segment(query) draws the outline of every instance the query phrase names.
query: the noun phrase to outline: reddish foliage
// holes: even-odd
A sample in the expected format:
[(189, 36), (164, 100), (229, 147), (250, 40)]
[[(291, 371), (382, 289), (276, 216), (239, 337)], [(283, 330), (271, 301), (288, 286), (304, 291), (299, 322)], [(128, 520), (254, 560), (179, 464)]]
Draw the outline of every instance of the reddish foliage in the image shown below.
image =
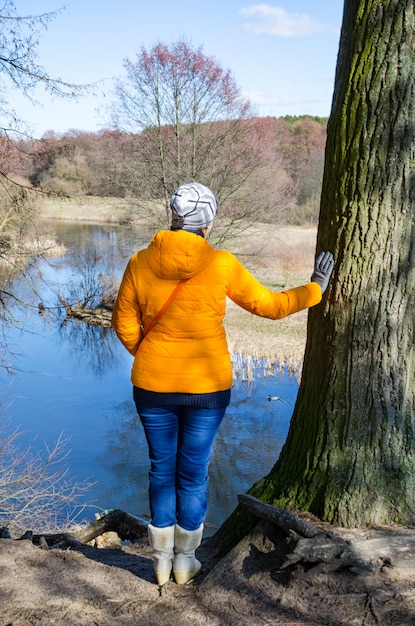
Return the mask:
[[(326, 124), (310, 118), (287, 119), (269, 117), (241, 120), (243, 128), (238, 137), (238, 158), (229, 163), (215, 151), (215, 142), (219, 136), (223, 141), (233, 121), (215, 121), (197, 126), (198, 142), (197, 162), (211, 177), (210, 183), (216, 189), (221, 189), (220, 197), (222, 208), (227, 215), (232, 215), (243, 196), (248, 202), (251, 191), (248, 182), (243, 183), (238, 192), (230, 188), (226, 177), (230, 175), (248, 181), (249, 168), (256, 168), (255, 180), (261, 184), (264, 196), (263, 201), (264, 207), (268, 203), (278, 218), (278, 207), (283, 208), (301, 201), (301, 194), (307, 195), (311, 177), (317, 177), (315, 185), (319, 184), (323, 165), (326, 133)], [(3, 139), (0, 164), (3, 172), (17, 172), (30, 178), (33, 184), (42, 186), (47, 181), (53, 185), (53, 174), (55, 165), (61, 158), (74, 159), (83, 156), (83, 193), (87, 195), (153, 197), (155, 192), (150, 174), (155, 167), (157, 136), (152, 128), (148, 128), (138, 134), (107, 130), (96, 133), (74, 131), (59, 137), (51, 132), (39, 141), (30, 141), (14, 144)], [(165, 125), (161, 129), (165, 146), (174, 145), (177, 129), (172, 125)], [(183, 151), (189, 150), (188, 138), (185, 134), (181, 138)], [(165, 47), (158, 48), (162, 60), (167, 59)], [(230, 133), (228, 141), (235, 141), (235, 135)], [(190, 173), (184, 171), (183, 175), (186, 179)]]

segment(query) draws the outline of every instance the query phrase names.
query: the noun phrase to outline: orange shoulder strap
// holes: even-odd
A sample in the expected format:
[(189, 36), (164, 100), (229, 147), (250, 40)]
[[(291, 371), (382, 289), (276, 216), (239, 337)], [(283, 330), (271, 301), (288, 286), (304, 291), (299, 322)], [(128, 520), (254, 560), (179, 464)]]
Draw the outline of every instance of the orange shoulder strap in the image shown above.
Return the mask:
[(163, 306), (147, 327), (141, 326), (143, 334), (143, 338), (146, 337), (169, 307), (180, 290), (188, 279), (182, 279), (176, 286)]

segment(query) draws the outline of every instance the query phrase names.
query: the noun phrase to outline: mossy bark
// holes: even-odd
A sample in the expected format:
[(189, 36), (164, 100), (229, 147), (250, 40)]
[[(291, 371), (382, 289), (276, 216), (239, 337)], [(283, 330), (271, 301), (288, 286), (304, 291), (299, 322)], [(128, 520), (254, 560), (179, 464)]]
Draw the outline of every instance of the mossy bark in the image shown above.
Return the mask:
[(270, 476), (255, 487), (263, 499), (285, 506), (308, 510), (331, 522), (346, 526), (395, 522), (410, 524), (415, 523), (415, 345), (414, 341), (415, 235), (415, 182), (414, 159), (415, 117), (415, 23), (413, 2), (398, 0), (346, 0), (331, 117), (329, 123), (317, 249), (332, 249), (336, 260), (335, 273), (322, 304), (310, 311), (303, 376), (287, 442)]
[(336, 264), (330, 286), (321, 303), (309, 312), (306, 351), (300, 388), (286, 443), (273, 470), (250, 490), (251, 495), (276, 506), (312, 512), (326, 521), (347, 527), (394, 522), (411, 525), (415, 523), (415, 230), (415, 182), (414, 159), (415, 120), (415, 31), (414, 2), (399, 0), (346, 0), (338, 60), (332, 110), (329, 122), (317, 250), (333, 250)]

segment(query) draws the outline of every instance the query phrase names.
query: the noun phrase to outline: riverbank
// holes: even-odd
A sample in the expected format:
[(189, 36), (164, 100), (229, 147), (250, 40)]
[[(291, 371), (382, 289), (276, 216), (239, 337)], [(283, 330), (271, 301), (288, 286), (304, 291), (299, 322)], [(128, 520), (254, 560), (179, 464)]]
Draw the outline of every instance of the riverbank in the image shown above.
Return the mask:
[[(261, 282), (274, 291), (279, 291), (308, 282), (313, 268), (317, 228), (311, 227), (257, 223), (246, 229), (243, 236), (229, 242), (227, 246)], [(274, 321), (251, 315), (229, 300), (225, 322), (230, 350), (235, 355), (244, 354), (255, 358), (263, 358), (286, 365), (292, 369), (297, 369), (302, 361), (306, 342), (307, 310), (297, 313), (282, 320)], [(47, 219), (61, 219), (71, 221), (84, 221), (114, 224), (131, 223), (132, 206), (127, 199), (83, 197), (74, 199), (44, 199), (40, 209), (41, 217)]]

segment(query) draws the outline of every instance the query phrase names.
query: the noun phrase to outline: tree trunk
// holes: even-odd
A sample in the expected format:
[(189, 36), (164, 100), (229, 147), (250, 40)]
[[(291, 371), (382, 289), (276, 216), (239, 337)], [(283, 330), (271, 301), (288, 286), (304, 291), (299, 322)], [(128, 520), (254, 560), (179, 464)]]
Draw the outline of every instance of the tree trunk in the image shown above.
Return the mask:
[(284, 508), (295, 507), (312, 512), (327, 521), (346, 526), (394, 522), (412, 525), (415, 521), (414, 424), (415, 417), (414, 264), (415, 213), (414, 140), (415, 134), (414, 85), (415, 67), (414, 4), (399, 0), (346, 0), (332, 109), (329, 123), (317, 249), (332, 249), (336, 260), (335, 272), (322, 304), (310, 311), (303, 375), (288, 437), (280, 457), (270, 475), (256, 486), (251, 493)]
[[(415, 423), (415, 331), (414, 326), (415, 248), (415, 181), (414, 168), (415, 102), (414, 84), (415, 68), (414, 4), (400, 0), (346, 0), (331, 116), (329, 122), (317, 249), (333, 251), (336, 261), (335, 271), (322, 303), (309, 312), (307, 341), (301, 384), (286, 443), (271, 473), (249, 490), (252, 495), (277, 507), (308, 511), (333, 524), (349, 527), (396, 522), (411, 525), (415, 524)], [(227, 549), (253, 526), (253, 518), (239, 507), (217, 533), (217, 539)]]

